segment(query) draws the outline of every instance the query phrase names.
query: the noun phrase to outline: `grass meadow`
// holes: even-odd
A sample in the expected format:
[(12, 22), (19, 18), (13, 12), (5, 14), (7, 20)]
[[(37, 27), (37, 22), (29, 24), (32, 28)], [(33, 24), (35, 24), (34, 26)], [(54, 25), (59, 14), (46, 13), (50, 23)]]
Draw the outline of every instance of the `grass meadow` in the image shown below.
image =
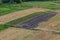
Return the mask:
[(57, 3), (58, 2), (48, 1), (41, 2), (33, 1), (35, 2), (31, 1), (33, 2), (25, 2), (22, 4), (8, 4), (10, 3), (6, 4), (0, 5), (0, 16), (3, 15), (10, 13), (15, 11), (22, 10), (33, 7), (39, 7), (40, 9), (40, 7), (49, 9), (56, 10), (60, 9), (60, 3), (59, 2)]

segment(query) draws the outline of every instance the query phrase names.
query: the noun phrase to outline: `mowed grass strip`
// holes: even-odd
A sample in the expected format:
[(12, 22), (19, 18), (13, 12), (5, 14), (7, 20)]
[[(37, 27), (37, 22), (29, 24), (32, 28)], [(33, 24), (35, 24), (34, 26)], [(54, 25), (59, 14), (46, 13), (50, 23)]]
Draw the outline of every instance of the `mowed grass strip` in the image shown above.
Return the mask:
[(47, 10), (45, 11), (33, 13), (24, 17), (14, 20), (2, 25), (0, 25), (0, 30), (2, 30), (6, 29), (10, 27), (14, 27), (16, 24), (27, 20), (31, 18), (39, 15), (43, 13), (45, 14), (46, 13), (54, 11), (52, 10)]

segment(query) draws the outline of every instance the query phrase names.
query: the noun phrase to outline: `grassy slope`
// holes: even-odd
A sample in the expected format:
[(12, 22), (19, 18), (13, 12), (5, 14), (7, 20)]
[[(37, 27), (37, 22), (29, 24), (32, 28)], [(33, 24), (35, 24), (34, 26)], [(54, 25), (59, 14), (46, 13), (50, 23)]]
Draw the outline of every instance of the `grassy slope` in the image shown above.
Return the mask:
[(24, 6), (31, 7), (41, 7), (51, 9), (53, 10), (60, 9), (60, 3), (58, 3), (50, 1), (46, 1), (44, 2), (29, 2), (25, 3), (27, 2), (23, 3), (26, 5)]
[(27, 9), (29, 7), (23, 7), (19, 4), (4, 4), (0, 6), (0, 16), (3, 15), (16, 11)]
[(53, 10), (60, 9), (60, 3), (58, 3), (50, 1), (47, 1), (43, 2), (24, 2), (22, 7), (21, 4), (6, 4), (0, 5), (0, 16), (3, 15), (8, 14), (8, 13), (16, 11), (25, 9), (33, 7), (39, 7), (51, 9)]

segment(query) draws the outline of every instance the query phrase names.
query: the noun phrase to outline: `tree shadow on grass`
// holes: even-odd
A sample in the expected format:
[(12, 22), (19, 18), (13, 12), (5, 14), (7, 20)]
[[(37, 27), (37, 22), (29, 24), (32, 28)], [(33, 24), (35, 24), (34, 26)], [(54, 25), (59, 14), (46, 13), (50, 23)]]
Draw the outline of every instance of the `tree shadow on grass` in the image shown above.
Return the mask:
[(16, 28), (21, 28), (30, 29), (35, 30), (33, 29), (37, 27), (39, 23), (46, 21), (47, 21), (51, 18), (55, 16), (57, 13), (55, 12), (49, 12), (51, 13), (46, 13), (38, 16), (25, 22), (21, 23), (20, 22), (17, 26), (16, 24)]

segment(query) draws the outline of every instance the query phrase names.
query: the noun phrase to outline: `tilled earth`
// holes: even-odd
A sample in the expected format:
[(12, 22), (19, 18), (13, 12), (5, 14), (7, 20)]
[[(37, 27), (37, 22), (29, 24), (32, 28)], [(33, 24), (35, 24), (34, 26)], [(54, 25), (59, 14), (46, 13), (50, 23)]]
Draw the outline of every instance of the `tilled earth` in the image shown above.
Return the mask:
[(44, 22), (48, 21), (49, 19), (55, 16), (56, 16), (57, 12), (51, 12), (47, 13), (44, 14), (42, 12), (41, 14), (29, 20), (22, 23), (20, 23), (16, 26), (19, 27), (31, 29), (35, 29), (34, 28), (38, 27), (38, 24)]

